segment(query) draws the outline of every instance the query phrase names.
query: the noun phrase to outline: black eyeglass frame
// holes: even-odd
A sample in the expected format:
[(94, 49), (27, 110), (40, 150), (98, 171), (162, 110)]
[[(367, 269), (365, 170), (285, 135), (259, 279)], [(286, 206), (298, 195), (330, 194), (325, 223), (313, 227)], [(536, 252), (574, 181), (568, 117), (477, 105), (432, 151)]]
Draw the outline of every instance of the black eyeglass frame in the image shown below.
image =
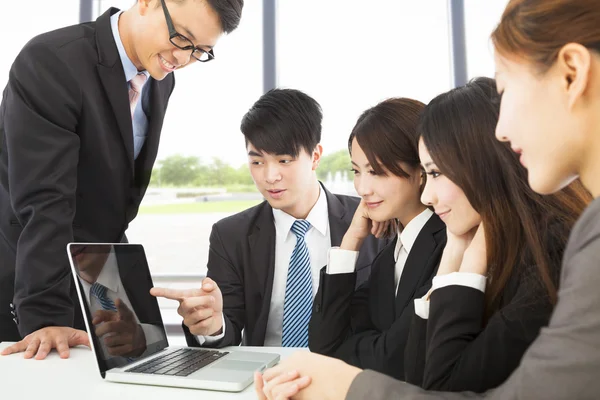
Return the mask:
[[(215, 58), (213, 49), (206, 51), (200, 48), (196, 47), (190, 39), (183, 35), (179, 33), (175, 30), (173, 22), (165, 3), (165, 0), (161, 0), (161, 4), (163, 9), (169, 33), (169, 39), (172, 44), (179, 49), (188, 51), (191, 50), (191, 56), (195, 59), (200, 62), (207, 62), (212, 60)], [(178, 37), (187, 42), (191, 44), (183, 47), (174, 42), (174, 38)], [(208, 55), (208, 59), (205, 60), (201, 59), (203, 53)], [(201, 53), (200, 58), (194, 54), (197, 52)]]

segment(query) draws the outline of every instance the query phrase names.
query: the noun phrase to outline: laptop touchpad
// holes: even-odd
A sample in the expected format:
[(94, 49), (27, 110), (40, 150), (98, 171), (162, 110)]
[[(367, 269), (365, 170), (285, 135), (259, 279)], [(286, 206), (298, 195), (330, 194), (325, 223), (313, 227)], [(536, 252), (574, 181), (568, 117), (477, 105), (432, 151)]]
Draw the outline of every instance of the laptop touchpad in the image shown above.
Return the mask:
[(221, 368), (230, 370), (253, 371), (260, 369), (263, 365), (262, 363), (246, 361), (230, 360), (222, 360), (219, 364), (214, 366), (217, 368)]

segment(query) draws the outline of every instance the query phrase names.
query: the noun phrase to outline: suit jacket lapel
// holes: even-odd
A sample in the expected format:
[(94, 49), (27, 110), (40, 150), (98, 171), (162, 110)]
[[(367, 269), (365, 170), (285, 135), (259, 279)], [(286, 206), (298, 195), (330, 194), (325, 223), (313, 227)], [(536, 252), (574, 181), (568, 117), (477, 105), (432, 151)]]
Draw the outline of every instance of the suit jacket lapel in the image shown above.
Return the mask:
[(258, 291), (262, 300), (262, 311), (258, 317), (256, 326), (254, 342), (259, 343), (264, 343), (269, 312), (273, 285), (275, 262), (275, 258), (276, 232), (273, 218), (272, 209), (267, 202), (264, 202), (262, 209), (256, 218), (253, 231), (248, 237), (250, 264), (255, 274), (249, 280), (250, 284), (246, 285), (247, 291), (251, 288)]
[(437, 245), (434, 235), (440, 230), (445, 228), (443, 222), (434, 214), (425, 225), (417, 237), (406, 261), (405, 266), (400, 281), (395, 302), (397, 318), (407, 304), (412, 298), (431, 258)]
[(353, 215), (349, 213), (336, 196), (331, 193), (322, 185), (321, 185), (327, 199), (329, 224), (331, 245), (332, 247), (336, 246), (340, 246), (343, 237), (350, 225)]
[(376, 325), (383, 330), (388, 329), (395, 319), (394, 302), (395, 295), (394, 274), (395, 265), (394, 258), (394, 254), (396, 239), (384, 248), (374, 262), (372, 268), (370, 288), (377, 288), (375, 293), (370, 294), (372, 305), (373, 314), (377, 320)]
[(128, 163), (132, 177), (134, 172), (133, 143), (133, 131), (130, 110), (127, 84), (123, 68), (112, 32), (110, 22), (110, 16), (119, 10), (115, 8), (111, 8), (98, 18), (96, 24), (96, 40), (99, 56), (99, 63), (97, 67), (98, 72), (107, 97), (110, 103), (116, 119), (127, 153)]

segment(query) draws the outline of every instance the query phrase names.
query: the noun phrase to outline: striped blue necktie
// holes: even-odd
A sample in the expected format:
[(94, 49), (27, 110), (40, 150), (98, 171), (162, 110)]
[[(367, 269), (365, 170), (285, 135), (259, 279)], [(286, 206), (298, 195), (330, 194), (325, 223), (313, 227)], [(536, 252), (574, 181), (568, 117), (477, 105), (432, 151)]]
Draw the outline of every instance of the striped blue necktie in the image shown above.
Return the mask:
[[(101, 305), (104, 310), (109, 311), (117, 312), (116, 306), (112, 299), (107, 296), (107, 291), (108, 289), (104, 286), (96, 282), (92, 285), (90, 290), (92, 295), (97, 298)], [(137, 357), (125, 357), (126, 360), (130, 362), (135, 360)]]
[(310, 255), (305, 240), (305, 236), (310, 227), (310, 223), (304, 220), (296, 220), (291, 229), (297, 238), (296, 244), (291, 256), (286, 285), (283, 316), (282, 343), (282, 347), (308, 347), (308, 325), (311, 315), (312, 302), (313, 298), (312, 293), (312, 278), (310, 260)]
[(91, 287), (91, 294), (98, 299), (103, 309), (108, 311), (112, 311), (116, 312), (117, 310), (115, 303), (107, 295), (107, 291), (108, 289), (104, 286), (96, 282)]

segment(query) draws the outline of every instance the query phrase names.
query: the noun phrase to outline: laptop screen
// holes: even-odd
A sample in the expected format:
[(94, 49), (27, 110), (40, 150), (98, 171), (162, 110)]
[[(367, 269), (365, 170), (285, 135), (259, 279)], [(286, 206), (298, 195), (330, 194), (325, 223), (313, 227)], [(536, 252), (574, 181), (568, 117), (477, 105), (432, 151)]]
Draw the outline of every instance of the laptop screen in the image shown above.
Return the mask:
[(95, 352), (102, 376), (109, 369), (125, 366), (142, 358), (160, 351), (168, 346), (167, 339), (157, 300), (149, 292), (153, 285), (143, 246), (136, 244), (100, 244), (72, 243), (67, 247), (75, 280)]

